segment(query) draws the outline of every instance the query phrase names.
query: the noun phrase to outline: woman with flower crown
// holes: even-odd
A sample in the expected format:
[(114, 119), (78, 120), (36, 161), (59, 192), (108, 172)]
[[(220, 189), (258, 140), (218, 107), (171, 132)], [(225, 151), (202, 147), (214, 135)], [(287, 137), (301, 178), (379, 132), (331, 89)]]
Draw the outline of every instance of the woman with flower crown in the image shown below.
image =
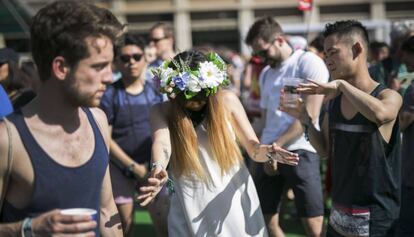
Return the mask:
[[(216, 53), (205, 55), (197, 51), (187, 51), (177, 55), (171, 62), (165, 62), (153, 72), (162, 92), (167, 94), (171, 100), (154, 106), (151, 113), (151, 119), (153, 134), (152, 159), (152, 169), (147, 186), (141, 188), (139, 197), (142, 207), (151, 202), (168, 180), (172, 193), (168, 221), (169, 236), (177, 237), (196, 236), (268, 236), (255, 187), (251, 177), (243, 162), (239, 145), (243, 146), (254, 161), (261, 162), (279, 162), (297, 166), (298, 156), (279, 147), (260, 144), (238, 99), (232, 92), (221, 90), (220, 86), (228, 84), (225, 63)], [(165, 169), (169, 163), (174, 189)]]

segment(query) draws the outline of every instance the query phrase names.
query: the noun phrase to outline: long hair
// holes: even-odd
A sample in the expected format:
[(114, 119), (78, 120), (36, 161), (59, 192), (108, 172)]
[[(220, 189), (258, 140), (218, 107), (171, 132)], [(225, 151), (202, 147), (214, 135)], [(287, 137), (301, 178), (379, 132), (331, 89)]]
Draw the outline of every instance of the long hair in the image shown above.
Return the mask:
[[(185, 176), (188, 177), (196, 177), (207, 183), (208, 178), (199, 157), (197, 135), (191, 119), (186, 114), (184, 110), (184, 105), (186, 101), (183, 95), (179, 95), (175, 99), (171, 100), (171, 105), (168, 118), (168, 122), (172, 147), (171, 163), (173, 174), (177, 177)], [(216, 94), (211, 95), (206, 98), (206, 126), (209, 144), (212, 150), (213, 158), (218, 164), (221, 169), (221, 175), (225, 174), (233, 166), (242, 161), (242, 156), (236, 140), (236, 135), (232, 128), (233, 122), (229, 113), (225, 108), (222, 94), (220, 91)], [(176, 60), (181, 57), (182, 61), (190, 60), (190, 68), (200, 62), (205, 61), (205, 57), (201, 52), (194, 51), (192, 52), (185, 52), (176, 56)]]

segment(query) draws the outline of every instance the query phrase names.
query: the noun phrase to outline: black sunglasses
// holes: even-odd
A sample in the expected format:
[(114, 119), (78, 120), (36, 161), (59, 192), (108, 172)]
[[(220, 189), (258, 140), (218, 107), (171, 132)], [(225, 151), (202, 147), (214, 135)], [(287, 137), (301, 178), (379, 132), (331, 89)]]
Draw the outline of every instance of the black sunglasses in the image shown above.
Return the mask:
[(136, 62), (140, 61), (143, 55), (144, 54), (134, 54), (130, 55), (124, 54), (125, 55), (120, 55), (120, 60), (125, 63), (131, 62), (130, 61), (132, 57)]
[(276, 40), (277, 39), (273, 39), (270, 43), (270, 46), (266, 49), (258, 51), (253, 53), (253, 56), (255, 56), (259, 57), (263, 59), (266, 59), (267, 57), (268, 52), (269, 50), (272, 46)]
[(169, 38), (167, 37), (169, 36), (163, 36), (165, 37), (157, 38), (150, 38), (149, 41), (152, 42), (157, 43), (162, 40), (165, 39)]

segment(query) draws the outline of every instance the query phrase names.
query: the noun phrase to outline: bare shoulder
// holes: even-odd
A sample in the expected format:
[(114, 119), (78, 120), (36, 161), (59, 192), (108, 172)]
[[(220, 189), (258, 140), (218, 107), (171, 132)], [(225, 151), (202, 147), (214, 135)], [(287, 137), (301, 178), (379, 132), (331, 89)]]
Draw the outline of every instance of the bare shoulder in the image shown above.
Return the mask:
[(105, 115), (104, 111), (97, 107), (93, 107), (95, 108), (90, 108), (90, 110), (92, 113), (96, 121), (101, 129), (107, 129), (108, 127), (108, 122), (106, 114)]
[(232, 91), (224, 89), (220, 91), (218, 95), (219, 96), (221, 97), (223, 102), (224, 102), (225, 106), (226, 107), (230, 108), (234, 106), (231, 105), (235, 105), (232, 103), (240, 103), (240, 101), (236, 94)]
[(155, 115), (158, 118), (167, 118), (168, 112), (170, 108), (171, 104), (169, 101), (163, 101), (165, 102), (158, 103), (152, 106), (151, 109), (150, 114), (153, 119)]
[(218, 94), (219, 98), (220, 97), (222, 98), (220, 99), (226, 109), (227, 110), (232, 112), (232, 113), (236, 112), (240, 110), (240, 108), (243, 108), (239, 99), (235, 93), (229, 90), (223, 89)]
[(388, 100), (393, 101), (393, 104), (398, 106), (402, 104), (402, 98), (400, 94), (396, 91), (391, 89), (384, 89), (384, 90), (380, 92), (379, 97), (380, 100)]

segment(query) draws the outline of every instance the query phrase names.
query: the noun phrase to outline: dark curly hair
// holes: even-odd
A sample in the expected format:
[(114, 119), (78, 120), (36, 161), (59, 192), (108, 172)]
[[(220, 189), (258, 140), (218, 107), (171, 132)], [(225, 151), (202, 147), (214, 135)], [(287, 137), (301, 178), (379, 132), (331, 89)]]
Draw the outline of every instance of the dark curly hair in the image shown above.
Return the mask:
[(60, 56), (64, 57), (70, 67), (76, 66), (80, 60), (89, 56), (88, 48), (85, 39), (90, 36), (95, 37), (106, 36), (115, 44), (122, 32), (124, 27), (111, 12), (103, 8), (90, 4), (79, 1), (57, 1), (41, 9), (33, 18), (30, 31), (31, 33), (31, 47), (33, 57), (38, 69), (41, 80), (47, 80), (51, 75), (51, 63), (56, 56)]

